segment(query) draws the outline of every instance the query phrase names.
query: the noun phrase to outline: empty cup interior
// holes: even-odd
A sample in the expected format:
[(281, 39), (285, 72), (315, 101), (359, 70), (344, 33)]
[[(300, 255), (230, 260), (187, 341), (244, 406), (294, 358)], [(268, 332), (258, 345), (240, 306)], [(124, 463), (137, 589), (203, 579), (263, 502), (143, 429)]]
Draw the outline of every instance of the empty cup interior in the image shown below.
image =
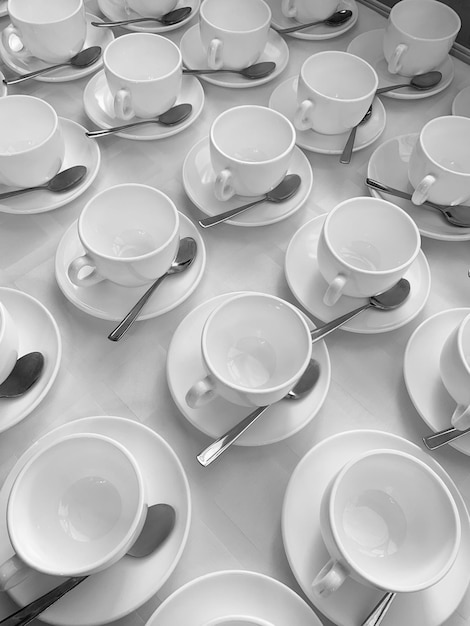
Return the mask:
[(35, 97), (24, 95), (12, 95), (0, 99), (0, 156), (6, 156), (20, 154), (24, 154), (48, 141), (58, 128), (58, 119), (55, 111), (47, 102)]
[(420, 135), (420, 142), (423, 150), (430, 160), (434, 162), (444, 169), (457, 174), (470, 175), (470, 118), (457, 116), (443, 116), (434, 119), (427, 123), (423, 128)]
[(205, 0), (202, 4), (200, 10), (201, 17), (209, 24), (217, 28), (230, 32), (250, 32), (268, 25), (271, 20), (271, 12), (268, 6), (265, 2), (258, 0)]
[(457, 13), (443, 2), (431, 0), (408, 0), (405, 2), (400, 2), (394, 5), (390, 14), (390, 20), (400, 31), (407, 34), (416, 39), (431, 40), (447, 39), (456, 36), (461, 26), (461, 21)]

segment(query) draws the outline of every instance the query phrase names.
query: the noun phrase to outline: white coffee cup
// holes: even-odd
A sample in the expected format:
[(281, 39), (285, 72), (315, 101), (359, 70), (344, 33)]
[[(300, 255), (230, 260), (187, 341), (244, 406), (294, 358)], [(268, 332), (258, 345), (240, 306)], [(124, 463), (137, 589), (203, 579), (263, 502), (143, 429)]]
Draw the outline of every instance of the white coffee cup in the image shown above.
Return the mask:
[(393, 74), (399, 74), (405, 76), (412, 76), (430, 71), (438, 67), (446, 58), (456, 38), (461, 26), (461, 21), (457, 13), (443, 2), (436, 0), (401, 0), (392, 7), (388, 19), (383, 40), (383, 52), (388, 65), (388, 71)]
[(125, 7), (132, 10), (138, 14), (145, 17), (152, 17), (159, 18), (175, 8), (178, 0), (125, 0)]
[(414, 189), (412, 196), (412, 202), (418, 205), (428, 200), (441, 205), (455, 205), (462, 204), (470, 199), (470, 118), (450, 115), (434, 118), (424, 125), (415, 144), (411, 153), (408, 165), (408, 177)]
[(144, 285), (160, 277), (169, 269), (178, 249), (179, 241), (179, 214), (172, 200), (161, 191), (146, 185), (127, 183), (108, 188), (95, 195), (85, 206), (78, 220), (78, 233), (81, 243), (85, 250), (85, 254), (74, 259), (68, 267), (68, 276), (73, 283), (80, 287), (88, 287), (107, 279), (117, 284), (130, 287)]
[(448, 571), (454, 562), (460, 546), (461, 524), (457, 507), (448, 488), (440, 477), (425, 463), (412, 455), (396, 450), (373, 450), (354, 458), (341, 469), (325, 491), (321, 504), (320, 519), (322, 536), (331, 558), (316, 576), (312, 584), (312, 590), (317, 596), (326, 597), (335, 592), (349, 577), (365, 585), (393, 592), (416, 592), (436, 584)]
[(269, 405), (283, 398), (292, 388), (306, 369), (311, 356), (311, 337), (305, 319), (297, 309), (284, 300), (264, 293), (251, 292), (235, 295), (214, 309), (205, 322), (201, 338), (201, 352), (206, 376), (196, 381), (186, 394), (186, 401), (190, 407), (197, 408), (220, 396), (235, 404), (252, 407)]
[(0, 384), (4, 382), (12, 371), (18, 358), (19, 338), (17, 327), (11, 315), (6, 307), (0, 301)]
[(201, 42), (205, 52), (209, 68), (216, 69), (224, 68), (231, 69), (241, 69), (256, 62), (266, 47), (271, 20), (271, 11), (265, 0), (204, 0), (199, 10), (199, 22)]
[(9, 55), (23, 59), (33, 56), (48, 63), (54, 64), (67, 61), (82, 49), (86, 38), (87, 27), (85, 6), (83, 0), (47, 0), (43, 2), (36, 0), (8, 0), (8, 10), (11, 23), (2, 32), (2, 42)]
[(3, 184), (14, 187), (31, 187), (44, 184), (50, 180), (60, 169), (64, 158), (65, 146), (57, 114), (53, 107), (44, 100), (32, 96), (19, 94), (0, 98), (0, 180)]
[(464, 430), (470, 426), (470, 315), (467, 315), (449, 334), (442, 348), (440, 359), (440, 371), (441, 379), (448, 392), (456, 402), (456, 407), (451, 419), (452, 426), (460, 430)]
[(0, 566), (0, 589), (5, 590), (11, 588), (35, 571), (56, 576), (81, 576), (101, 571), (114, 563), (126, 553), (141, 532), (147, 511), (144, 482), (137, 462), (125, 447), (111, 438), (96, 434), (84, 433), (66, 436), (49, 444), (34, 454), (23, 466), (13, 484), (7, 506), (7, 529), (15, 554)]
[(272, 623), (258, 617), (255, 617), (243, 615), (237, 615), (233, 614), (213, 619), (203, 625), (206, 626), (273, 626)]
[(281, 0), (281, 11), (285, 17), (292, 18), (301, 23), (305, 23), (318, 20), (324, 20), (329, 17), (337, 10), (338, 4), (338, 0)]
[(298, 106), (294, 118), (294, 125), (300, 130), (311, 130), (328, 135), (347, 132), (361, 121), (372, 102), (378, 85), (378, 77), (373, 67), (360, 57), (343, 51), (328, 50), (313, 54), (304, 61), (299, 74), (297, 93)]
[(114, 39), (106, 48), (103, 55), (103, 62), (107, 84), (112, 95), (114, 114), (117, 118), (128, 120), (135, 116), (142, 118), (151, 118), (162, 114), (173, 106), (181, 89), (182, 77), (182, 55), (177, 45), (165, 37), (156, 34), (155, 33), (130, 33)]
[(421, 239), (417, 226), (407, 213), (393, 203), (381, 199), (368, 197), (355, 197), (342, 202), (332, 209), (325, 219), (318, 242), (317, 253), (318, 269), (328, 284), (324, 297), (325, 304), (332, 306), (344, 295), (361, 298), (368, 297), (389, 289), (404, 275), (416, 258), (420, 250)]
[(212, 165), (215, 172), (214, 193), (218, 200), (225, 201), (234, 195), (253, 196), (263, 195), (279, 184), (287, 173), (295, 146), (296, 135), (294, 127), (284, 115), (267, 107), (252, 105), (244, 105), (227, 109), (214, 120), (210, 130), (210, 156)]

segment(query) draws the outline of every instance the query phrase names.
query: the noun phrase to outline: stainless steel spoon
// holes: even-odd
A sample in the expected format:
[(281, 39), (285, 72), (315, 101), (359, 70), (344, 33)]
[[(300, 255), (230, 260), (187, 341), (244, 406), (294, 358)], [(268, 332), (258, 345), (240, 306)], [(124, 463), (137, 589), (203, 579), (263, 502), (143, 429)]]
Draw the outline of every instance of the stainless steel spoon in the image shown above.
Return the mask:
[(60, 192), (68, 190), (75, 186), (83, 179), (87, 171), (87, 167), (80, 165), (75, 165), (60, 172), (43, 185), (32, 187), (19, 189), (6, 192), (0, 194), (0, 200), (8, 198), (32, 191), (44, 189), (53, 192)]
[(102, 50), (100, 46), (92, 46), (81, 51), (66, 62), (43, 68), (27, 73), (15, 78), (9, 79), (3, 79), (3, 82), (7, 85), (13, 85), (38, 76), (55, 69), (67, 66), (72, 66), (81, 69), (89, 66), (96, 62), (102, 53)]
[(137, 126), (148, 124), (155, 123), (167, 126), (172, 126), (182, 122), (189, 117), (192, 111), (192, 105), (188, 103), (183, 103), (173, 107), (162, 114), (157, 118), (145, 120), (140, 120), (130, 123), (124, 125), (91, 131), (87, 131), (85, 134), (90, 137), (99, 137), (118, 132)]
[(345, 145), (342, 153), (340, 157), (340, 163), (344, 164), (348, 164), (350, 162), (353, 150), (356, 134), (357, 128), (368, 121), (372, 114), (373, 109), (371, 104), (369, 108), (366, 112), (364, 116), (357, 125), (352, 128), (349, 135), (348, 139)]
[(293, 196), (297, 191), (301, 183), (301, 178), (296, 174), (288, 174), (281, 183), (261, 198), (249, 203), (213, 216), (199, 220), (200, 226), (204, 228), (210, 227), (230, 219), (256, 205), (266, 201), (277, 203), (283, 202)]
[[(212, 443), (197, 455), (197, 459), (202, 466), (206, 467), (216, 459), (242, 435), (271, 405), (256, 408), (250, 415), (249, 415)], [(289, 391), (283, 399), (296, 400), (300, 399), (312, 390), (317, 382), (320, 375), (320, 367), (318, 361), (311, 359), (305, 371), (292, 390)]]
[(226, 72), (239, 74), (248, 79), (254, 80), (263, 78), (271, 74), (275, 70), (276, 66), (275, 62), (268, 61), (256, 63), (240, 70), (220, 68), (222, 69), (195, 69), (183, 68), (183, 74), (193, 75), (208, 74), (212, 74)]
[(423, 441), (426, 446), (429, 450), (434, 450), (444, 445), (469, 433), (470, 433), (470, 427), (463, 430), (460, 430), (454, 427), (450, 427), (448, 428), (437, 432), (429, 436), (423, 437)]
[(35, 351), (26, 354), (19, 358), (9, 376), (0, 385), (0, 398), (13, 398), (23, 395), (27, 390), (31, 388), (38, 379), (43, 369), (44, 363), (44, 357), (42, 353)]
[(166, 273), (159, 277), (144, 294), (114, 330), (108, 335), (108, 339), (115, 341), (119, 341), (133, 323), (143, 307), (157, 288), (166, 277), (175, 274), (183, 272), (192, 264), (197, 252), (197, 243), (192, 237), (185, 237), (180, 240), (178, 252), (172, 264)]
[(384, 618), (384, 617), (396, 595), (396, 592), (386, 592), (382, 598), (365, 620), (360, 626), (379, 626)]
[[(470, 228), (470, 206), (463, 205), (449, 206), (443, 206), (427, 201), (426, 201), (420, 205), (412, 205), (416, 207), (429, 207), (441, 212), (445, 219), (452, 225), (463, 228)], [(366, 178), (366, 185), (371, 188), (384, 193), (402, 198), (411, 201), (412, 197), (410, 193), (404, 192), (369, 178)]]
[(343, 24), (349, 20), (352, 16), (352, 11), (347, 9), (342, 9), (334, 13), (329, 17), (324, 20), (318, 21), (302, 24), (298, 24), (294, 26), (281, 29), (275, 29), (278, 33), (282, 34), (286, 34), (318, 25), (323, 24), (329, 26), (339, 26)]
[[(170, 534), (174, 527), (176, 516), (174, 508), (170, 505), (162, 503), (149, 506), (142, 531), (132, 547), (126, 552), (129, 556), (140, 558), (150, 555), (161, 545)], [(56, 587), (17, 611), (0, 622), (3, 626), (23, 626), (29, 623), (68, 592), (89, 577), (87, 576), (76, 576), (68, 579)]]
[(428, 90), (436, 86), (442, 80), (442, 73), (436, 70), (412, 77), (408, 83), (392, 85), (380, 88), (376, 90), (376, 96), (387, 92), (406, 87), (411, 87), (415, 89), (423, 91)]
[(389, 289), (385, 291), (370, 297), (369, 302), (311, 331), (312, 342), (318, 341), (350, 320), (362, 312), (369, 308), (373, 308), (384, 311), (393, 310), (400, 306), (407, 298), (410, 292), (410, 282), (406, 279), (402, 278), (393, 286)]
[(164, 14), (161, 18), (151, 17), (141, 17), (116, 21), (98, 22), (93, 21), (90, 25), (97, 27), (105, 27), (124, 26), (130, 24), (148, 21), (158, 22), (166, 26), (174, 25), (184, 20), (192, 11), (191, 7), (181, 7)]

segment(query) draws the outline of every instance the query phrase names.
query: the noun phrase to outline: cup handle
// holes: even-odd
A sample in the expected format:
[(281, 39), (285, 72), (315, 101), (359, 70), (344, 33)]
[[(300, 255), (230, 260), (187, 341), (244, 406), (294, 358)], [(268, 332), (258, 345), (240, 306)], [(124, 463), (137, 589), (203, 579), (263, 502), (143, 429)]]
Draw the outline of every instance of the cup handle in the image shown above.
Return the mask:
[(235, 195), (235, 190), (233, 186), (233, 175), (229, 169), (225, 169), (217, 174), (214, 184), (214, 193), (216, 197), (219, 201), (226, 201)]
[(29, 575), (31, 570), (16, 554), (0, 565), (0, 591), (6, 591), (20, 583)]
[(207, 404), (216, 396), (214, 388), (213, 382), (210, 376), (206, 376), (205, 378), (199, 380), (193, 384), (186, 394), (186, 403), (193, 409), (199, 408)]
[(294, 0), (282, 0), (281, 9), (281, 13), (282, 11), (283, 15), (289, 18), (293, 18), (297, 15), (297, 10), (294, 3)]
[(131, 98), (130, 94), (127, 89), (121, 88), (123, 89), (118, 90), (114, 98), (114, 110), (115, 116), (119, 118), (124, 120), (128, 120), (132, 119), (135, 115), (131, 105)]
[(458, 404), (453, 414), (451, 419), (451, 423), (453, 427), (459, 430), (465, 430), (470, 427), (470, 406)]
[(392, 74), (397, 74), (400, 70), (402, 66), (400, 62), (401, 58), (408, 48), (408, 46), (404, 44), (399, 44), (395, 49), (388, 63), (388, 71)]
[[(68, 268), (68, 277), (76, 286), (83, 287), (91, 286), (104, 280), (103, 276), (99, 275), (92, 259), (86, 254), (73, 260)], [(92, 268), (92, 272), (86, 276), (80, 278), (79, 274), (81, 270), (88, 267), (88, 268)]]
[(216, 39), (212, 39), (208, 47), (207, 54), (207, 60), (209, 68), (214, 69), (221, 69), (222, 67), (223, 61), (222, 57), (223, 43), (220, 39), (214, 38)]
[[(32, 56), (31, 54), (24, 45), (19, 31), (13, 24), (9, 24), (2, 32), (2, 42), (8, 53), (15, 58), (20, 59), (26, 59)], [(21, 47), (18, 46), (19, 43)]]
[(308, 130), (312, 128), (311, 115), (315, 105), (312, 101), (307, 99), (302, 102), (297, 109), (294, 118), (294, 123), (295, 127), (299, 130)]
[(426, 175), (420, 182), (416, 187), (412, 195), (412, 202), (417, 205), (421, 205), (427, 200), (431, 186), (435, 183), (437, 179), (431, 175)]
[(348, 572), (340, 562), (330, 559), (324, 567), (320, 571), (315, 578), (312, 584), (312, 591), (317, 595), (325, 598), (338, 589), (343, 583), (348, 576)]
[(324, 295), (323, 300), (324, 303), (329, 306), (333, 306), (338, 301), (347, 282), (348, 276), (344, 274), (338, 274), (329, 285)]

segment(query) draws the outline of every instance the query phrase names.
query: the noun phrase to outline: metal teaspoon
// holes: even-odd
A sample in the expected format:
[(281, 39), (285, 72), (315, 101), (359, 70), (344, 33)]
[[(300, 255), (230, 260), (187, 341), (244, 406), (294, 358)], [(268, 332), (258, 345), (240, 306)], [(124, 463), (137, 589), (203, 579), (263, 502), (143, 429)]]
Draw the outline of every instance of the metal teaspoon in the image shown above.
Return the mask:
[(353, 150), (356, 134), (357, 128), (368, 121), (372, 114), (373, 109), (371, 104), (369, 108), (366, 112), (364, 116), (357, 125), (352, 128), (349, 135), (348, 139), (345, 145), (342, 153), (340, 157), (340, 163), (344, 164), (348, 164), (350, 162)]
[(62, 171), (57, 174), (44, 185), (14, 190), (0, 194), (0, 200), (19, 195), (27, 192), (44, 189), (53, 192), (60, 192), (65, 191), (75, 186), (83, 179), (88, 169), (82, 165), (76, 165)]
[(463, 430), (461, 430), (451, 426), (451, 427), (437, 432), (429, 436), (423, 437), (423, 441), (426, 446), (429, 450), (434, 450), (460, 437), (470, 433), (470, 427)]
[(415, 89), (424, 91), (434, 87), (442, 80), (442, 73), (436, 70), (422, 74), (413, 76), (409, 82), (400, 84), (392, 85), (376, 89), (376, 95), (378, 95), (391, 91), (405, 87), (411, 87)]
[[(212, 443), (197, 455), (197, 459), (202, 466), (206, 467), (216, 459), (242, 435), (271, 405), (256, 408), (250, 415), (249, 415)], [(293, 388), (286, 395), (283, 399), (296, 400), (300, 399), (312, 390), (317, 382), (320, 375), (320, 367), (318, 361), (311, 359), (305, 371)]]
[(294, 195), (300, 186), (301, 182), (301, 178), (296, 174), (289, 174), (276, 187), (259, 199), (244, 205), (210, 217), (199, 220), (200, 226), (204, 228), (210, 227), (230, 219), (252, 207), (260, 203), (267, 201), (278, 203), (285, 201)]
[(324, 20), (318, 21), (302, 24), (298, 24), (294, 26), (281, 29), (274, 29), (280, 34), (286, 34), (311, 27), (317, 25), (324, 24), (328, 26), (339, 26), (343, 24), (349, 20), (352, 16), (352, 11), (347, 9), (342, 9), (334, 13), (329, 17)]
[(92, 46), (81, 51), (70, 59), (69, 61), (33, 71), (13, 79), (4, 79), (3, 82), (7, 85), (11, 85), (16, 84), (43, 74), (57, 68), (64, 67), (69, 65), (78, 68), (84, 68), (89, 66), (96, 62), (99, 57), (100, 57), (102, 50), (100, 46)]
[(183, 68), (183, 74), (195, 75), (206, 74), (212, 74), (222, 72), (226, 72), (239, 74), (246, 78), (254, 80), (263, 78), (271, 74), (276, 69), (276, 63), (269, 61), (256, 63), (240, 70), (220, 68), (222, 69), (195, 69)]
[(44, 363), (44, 357), (42, 353), (35, 351), (26, 354), (19, 358), (10, 374), (0, 385), (0, 398), (11, 398), (20, 396), (26, 392), (38, 379), (43, 369)]
[(117, 21), (99, 22), (92, 21), (91, 26), (100, 27), (125, 26), (125, 25), (146, 21), (155, 21), (167, 26), (176, 24), (184, 20), (192, 11), (191, 7), (180, 7), (182, 8), (175, 9), (165, 14), (161, 18), (151, 17), (141, 17)]

